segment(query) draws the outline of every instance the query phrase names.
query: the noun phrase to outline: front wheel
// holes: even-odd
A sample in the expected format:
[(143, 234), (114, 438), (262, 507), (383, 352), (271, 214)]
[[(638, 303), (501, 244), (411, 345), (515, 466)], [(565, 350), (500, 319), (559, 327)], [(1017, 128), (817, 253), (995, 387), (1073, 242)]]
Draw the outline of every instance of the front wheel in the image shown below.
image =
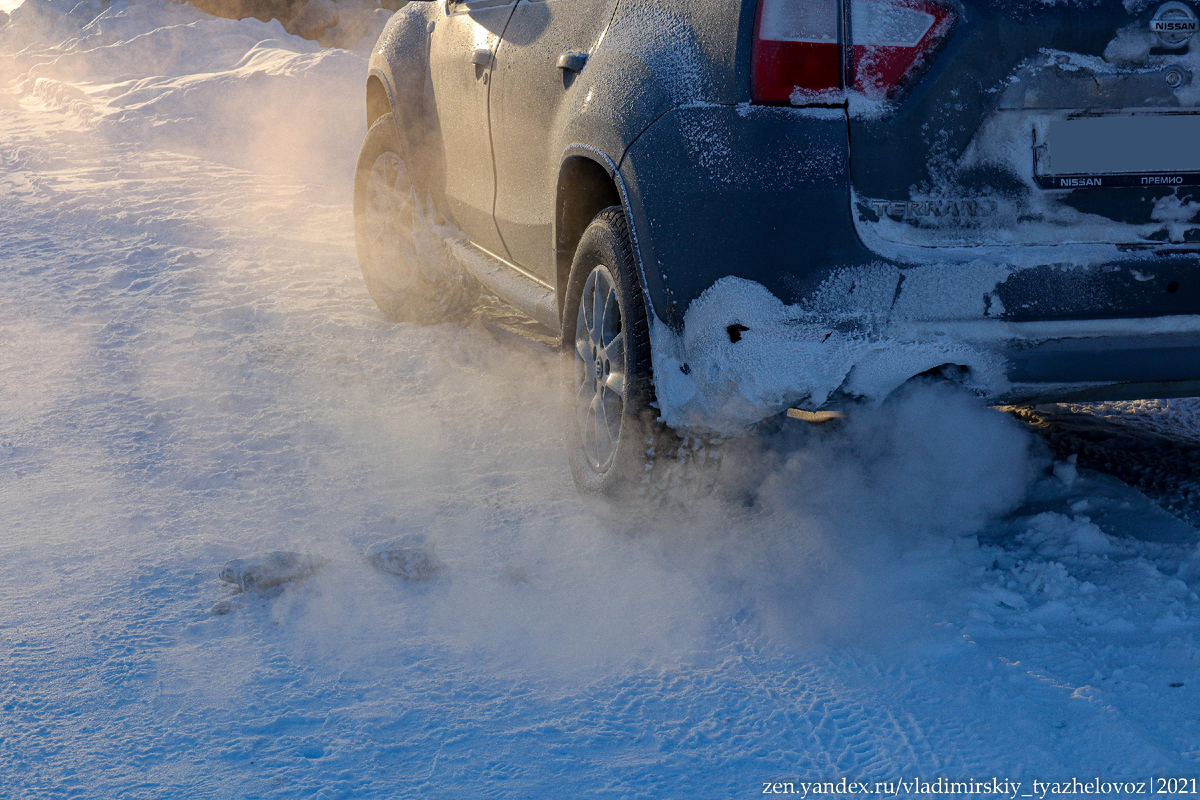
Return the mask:
[(598, 214), (584, 233), (574, 259), (564, 308), (563, 343), (572, 398), (566, 436), (568, 455), (574, 480), (582, 493), (643, 506), (682, 505), (711, 491), (719, 464), (719, 441), (680, 437), (659, 421), (655, 400), (648, 316), (633, 256), (625, 215), (621, 207), (611, 207)]
[(472, 308), (478, 292), (477, 286), (459, 267), (428, 217), (415, 189), (401, 149), (393, 115), (388, 113), (371, 125), (361, 149), (355, 176), (354, 216), (356, 244), (360, 266), (369, 293), (385, 316), (394, 321), (432, 323), (460, 317)]

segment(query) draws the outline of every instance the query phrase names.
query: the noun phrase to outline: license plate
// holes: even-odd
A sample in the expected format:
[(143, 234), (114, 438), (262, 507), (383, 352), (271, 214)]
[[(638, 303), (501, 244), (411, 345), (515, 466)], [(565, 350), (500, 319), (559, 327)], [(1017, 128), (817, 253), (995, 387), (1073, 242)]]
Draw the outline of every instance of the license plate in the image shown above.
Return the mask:
[(1200, 114), (1139, 115), (1088, 117), (1049, 121), (1043, 143), (1037, 149), (1037, 181), (1043, 188), (1068, 189), (1131, 186), (1167, 186), (1200, 185)]

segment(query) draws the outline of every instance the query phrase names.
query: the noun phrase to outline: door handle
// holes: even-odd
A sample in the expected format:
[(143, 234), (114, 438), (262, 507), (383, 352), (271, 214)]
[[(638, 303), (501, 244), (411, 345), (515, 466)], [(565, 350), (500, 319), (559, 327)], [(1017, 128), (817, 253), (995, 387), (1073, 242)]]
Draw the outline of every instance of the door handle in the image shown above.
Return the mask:
[(568, 72), (578, 73), (582, 71), (588, 60), (588, 54), (583, 52), (564, 52), (559, 57), (557, 63), (558, 68)]
[(493, 54), (491, 50), (487, 48), (476, 48), (472, 54), (472, 63), (476, 66), (487, 67), (492, 63)]

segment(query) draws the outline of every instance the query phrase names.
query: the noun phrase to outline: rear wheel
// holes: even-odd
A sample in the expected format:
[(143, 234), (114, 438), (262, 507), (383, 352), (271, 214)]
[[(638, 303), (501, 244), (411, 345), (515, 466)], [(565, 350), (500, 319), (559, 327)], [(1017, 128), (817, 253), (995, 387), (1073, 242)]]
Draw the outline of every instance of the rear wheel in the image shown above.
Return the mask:
[(404, 159), (393, 116), (390, 112), (371, 125), (360, 152), (355, 178), (354, 214), (356, 243), (360, 267), (369, 293), (385, 316), (395, 321), (432, 323), (460, 317), (473, 307), (478, 290), (453, 259), (434, 227), (417, 195)]
[(652, 506), (683, 505), (711, 490), (719, 463), (719, 441), (680, 437), (659, 421), (655, 400), (648, 319), (644, 298), (633, 257), (625, 215), (619, 206), (603, 210), (587, 228), (576, 251), (564, 308), (563, 343), (567, 358), (567, 380), (573, 396), (565, 440), (573, 476), (581, 493)]

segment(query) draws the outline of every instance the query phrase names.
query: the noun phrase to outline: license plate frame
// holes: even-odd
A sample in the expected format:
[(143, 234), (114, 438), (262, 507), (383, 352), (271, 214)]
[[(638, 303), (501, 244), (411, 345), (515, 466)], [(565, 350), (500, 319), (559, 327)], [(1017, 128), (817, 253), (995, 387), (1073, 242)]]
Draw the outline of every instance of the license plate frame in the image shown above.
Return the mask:
[(1181, 113), (1085, 115), (1047, 119), (1034, 127), (1034, 180), (1043, 189), (1066, 190), (1137, 187), (1141, 188), (1191, 186), (1200, 185), (1200, 113), (1188, 112)]

